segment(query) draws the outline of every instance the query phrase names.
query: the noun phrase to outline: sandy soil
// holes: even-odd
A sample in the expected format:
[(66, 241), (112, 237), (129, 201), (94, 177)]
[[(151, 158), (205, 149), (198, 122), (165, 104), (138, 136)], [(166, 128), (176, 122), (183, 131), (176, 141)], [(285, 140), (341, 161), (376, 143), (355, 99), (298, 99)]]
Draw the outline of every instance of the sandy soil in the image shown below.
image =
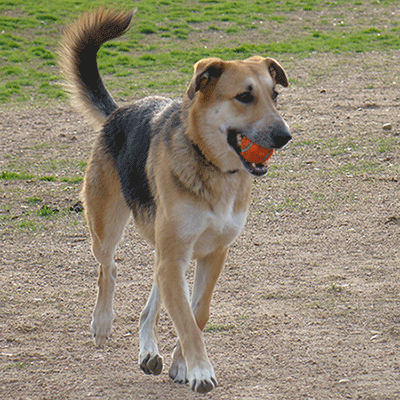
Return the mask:
[[(220, 386), (206, 397), (214, 399), (400, 399), (400, 272), (399, 237), (400, 229), (399, 146), (400, 120), (400, 51), (388, 54), (374, 53), (354, 56), (314, 55), (302, 60), (291, 58), (281, 60), (294, 84), (287, 90), (281, 90), (279, 105), (294, 133), (293, 142), (273, 157), (270, 175), (254, 182), (253, 200), (245, 230), (232, 247), (213, 300), (212, 313), (205, 338)], [(31, 173), (37, 177), (54, 176), (53, 182), (38, 179), (0, 180), (0, 221), (2, 244), (0, 248), (0, 399), (140, 399), (185, 399), (205, 397), (191, 393), (189, 387), (174, 384), (167, 375), (176, 336), (169, 317), (163, 311), (159, 332), (160, 349), (165, 359), (165, 371), (158, 377), (145, 376), (137, 366), (138, 344), (138, 317), (151, 288), (153, 252), (130, 225), (118, 251), (119, 270), (115, 306), (116, 315), (112, 337), (104, 349), (94, 348), (89, 327), (95, 297), (97, 265), (90, 253), (90, 242), (83, 215), (69, 209), (77, 202), (80, 184), (62, 181), (63, 177), (81, 177), (95, 134), (67, 105), (43, 108), (0, 110), (0, 170)], [(47, 218), (37, 214), (44, 205), (55, 211)]]

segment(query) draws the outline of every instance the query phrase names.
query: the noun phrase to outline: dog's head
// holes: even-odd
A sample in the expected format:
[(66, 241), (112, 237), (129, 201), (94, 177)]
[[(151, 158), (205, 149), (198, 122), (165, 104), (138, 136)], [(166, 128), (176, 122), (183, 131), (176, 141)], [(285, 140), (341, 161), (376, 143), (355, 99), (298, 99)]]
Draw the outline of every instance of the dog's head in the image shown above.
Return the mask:
[(189, 131), (190, 138), (200, 149), (206, 158), (224, 172), (245, 169), (252, 174), (258, 176), (264, 175), (267, 171), (267, 166), (263, 163), (256, 164), (246, 161), (243, 155), (241, 147), (241, 141), (244, 136), (263, 149), (278, 149), (284, 146), (291, 138), (288, 126), (278, 113), (276, 107), (277, 96), (276, 85), (288, 86), (288, 80), (285, 72), (278, 62), (270, 58), (252, 57), (243, 61), (223, 61), (217, 58), (202, 59), (195, 64), (194, 76), (187, 90), (187, 95), (191, 102), (189, 110)]

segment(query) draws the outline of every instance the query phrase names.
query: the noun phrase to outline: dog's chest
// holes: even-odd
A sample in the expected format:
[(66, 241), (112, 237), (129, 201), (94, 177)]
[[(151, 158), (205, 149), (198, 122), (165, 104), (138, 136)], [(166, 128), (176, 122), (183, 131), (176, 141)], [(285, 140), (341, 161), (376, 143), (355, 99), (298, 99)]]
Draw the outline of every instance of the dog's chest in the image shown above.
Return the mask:
[(201, 258), (213, 252), (218, 248), (228, 246), (238, 235), (242, 230), (246, 220), (247, 213), (246, 211), (234, 212), (233, 207), (233, 202), (226, 204), (221, 204), (212, 211), (206, 212), (203, 216), (203, 221), (202, 228), (194, 246), (194, 254), (195, 258)]

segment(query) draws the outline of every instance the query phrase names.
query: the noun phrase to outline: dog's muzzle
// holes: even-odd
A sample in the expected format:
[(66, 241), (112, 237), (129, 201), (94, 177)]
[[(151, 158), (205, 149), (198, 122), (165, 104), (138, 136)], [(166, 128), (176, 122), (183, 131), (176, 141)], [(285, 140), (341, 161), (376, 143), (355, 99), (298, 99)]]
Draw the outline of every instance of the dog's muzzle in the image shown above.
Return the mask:
[(283, 147), (290, 141), (292, 137), (289, 130), (288, 126), (283, 121), (273, 125), (265, 131), (259, 131), (254, 134), (249, 136), (244, 135), (248, 137), (260, 146), (264, 148), (279, 149)]
[(264, 149), (279, 149), (285, 146), (292, 138), (288, 127), (284, 121), (274, 124), (265, 131), (247, 131), (235, 129), (228, 129), (228, 144), (232, 147), (239, 157), (242, 163), (248, 172), (255, 176), (261, 176), (266, 174), (268, 170), (267, 163), (258, 163), (260, 164), (251, 163), (242, 156), (241, 142), (244, 136)]
[(292, 137), (288, 128), (285, 124), (284, 126), (280, 126), (275, 128), (272, 132), (272, 139), (276, 147), (273, 148), (279, 149), (285, 146), (292, 138)]

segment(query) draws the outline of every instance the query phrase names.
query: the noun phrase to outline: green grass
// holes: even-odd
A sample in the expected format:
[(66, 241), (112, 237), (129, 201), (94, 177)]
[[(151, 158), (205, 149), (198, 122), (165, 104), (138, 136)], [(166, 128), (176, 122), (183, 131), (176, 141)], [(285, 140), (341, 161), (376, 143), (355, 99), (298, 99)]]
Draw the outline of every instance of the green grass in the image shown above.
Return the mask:
[(22, 172), (13, 172), (5, 170), (6, 171), (1, 171), (0, 176), (0, 180), (12, 181), (13, 180), (36, 180), (50, 182), (63, 182), (73, 184), (81, 183), (83, 181), (83, 177), (61, 177), (50, 175), (38, 175), (30, 174)]
[(31, 231), (32, 232), (36, 232), (36, 231), (38, 227), (36, 223), (34, 221), (25, 219), (25, 220), (20, 221), (18, 227), (23, 230)]
[(8, 171), (2, 171), (0, 174), (0, 179), (7, 180), (29, 180), (34, 178), (34, 175), (25, 173), (20, 173)]
[(29, 204), (35, 204), (39, 203), (43, 201), (44, 200), (35, 196), (31, 196), (33, 197), (29, 197), (27, 200)]
[(38, 215), (42, 217), (47, 217), (52, 216), (58, 213), (59, 211), (58, 209), (52, 208), (46, 205), (43, 205), (37, 212)]
[(205, 330), (207, 332), (233, 332), (236, 330), (236, 326), (233, 324), (208, 324)]
[(212, 0), (187, 1), (181, 0), (146, 0), (136, 3), (127, 0), (111, 1), (66, 0), (62, 1), (50, 1), (15, 0), (0, 2), (0, 104), (35, 101), (44, 104), (56, 101), (65, 101), (65, 95), (59, 83), (61, 78), (58, 70), (56, 51), (63, 26), (83, 12), (105, 4), (112, 7), (130, 9), (137, 5), (138, 11), (131, 29), (125, 36), (104, 46), (100, 53), (99, 64), (103, 75), (113, 75), (116, 79), (109, 78), (107, 82), (120, 98), (132, 96), (132, 92), (145, 91), (150, 88), (156, 91), (171, 93), (180, 92), (187, 82), (192, 71), (192, 64), (202, 57), (219, 56), (225, 59), (244, 58), (256, 54), (272, 55), (293, 54), (305, 56), (312, 52), (349, 52), (384, 51), (400, 48), (400, 22), (390, 14), (397, 6), (397, 0), (373, 1), (285, 0), (281, 1), (241, 0), (230, 1)]

